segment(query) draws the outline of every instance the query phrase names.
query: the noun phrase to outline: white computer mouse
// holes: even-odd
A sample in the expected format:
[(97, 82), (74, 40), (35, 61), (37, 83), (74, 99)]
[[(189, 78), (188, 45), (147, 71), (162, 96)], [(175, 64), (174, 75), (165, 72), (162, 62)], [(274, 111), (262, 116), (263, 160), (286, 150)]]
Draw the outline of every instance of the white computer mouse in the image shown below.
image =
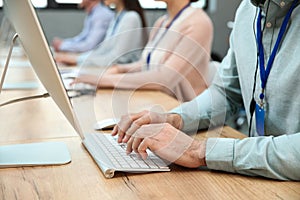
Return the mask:
[(99, 121), (94, 124), (94, 129), (97, 130), (104, 130), (113, 129), (113, 128), (119, 121), (119, 119), (115, 118), (110, 118), (106, 119)]

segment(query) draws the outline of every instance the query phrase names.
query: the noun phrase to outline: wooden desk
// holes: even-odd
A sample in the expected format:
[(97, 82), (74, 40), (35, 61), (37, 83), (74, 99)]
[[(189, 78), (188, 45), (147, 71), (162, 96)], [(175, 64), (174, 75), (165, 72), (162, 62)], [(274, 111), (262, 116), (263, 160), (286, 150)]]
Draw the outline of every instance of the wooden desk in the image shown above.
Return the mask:
[[(69, 199), (77, 199), (81, 200), (94, 199), (183, 199), (300, 199), (300, 184), (296, 182), (285, 182), (230, 174), (202, 169), (189, 169), (173, 165), (171, 167), (171, 172), (140, 174), (117, 173), (113, 179), (106, 179), (82, 145), (79, 137), (65, 119), (51, 99), (47, 98), (20, 103), (1, 108), (0, 123), (1, 130), (0, 145), (4, 144), (43, 141), (65, 141), (70, 151), (73, 160), (70, 164), (59, 166), (29, 167), (0, 169), (0, 199)], [(94, 111), (94, 116), (88, 117), (86, 129), (92, 131), (89, 126), (95, 120), (118, 115), (150, 108), (169, 110), (179, 103), (161, 92), (139, 91), (133, 93), (129, 91), (119, 91), (103, 90), (98, 93), (96, 97), (84, 97), (80, 99), (74, 99), (74, 106), (78, 103), (77, 112), (86, 113), (85, 117)], [(243, 135), (228, 127), (221, 130), (221, 137), (234, 137), (243, 138)], [(5, 91), (1, 96), (1, 101), (8, 96), (21, 95), (40, 91)], [(208, 133), (201, 133), (198, 138), (220, 136), (213, 130)]]
[(78, 118), (82, 128), (84, 132), (93, 132), (93, 126), (95, 122), (101, 120), (109, 118), (119, 118), (125, 114), (139, 112), (146, 109), (149, 110), (154, 110), (159, 112), (167, 111), (175, 107), (179, 104), (175, 99), (161, 92), (155, 91), (146, 91), (142, 90), (137, 92), (126, 90), (99, 90), (95, 97), (86, 96), (82, 98), (76, 98), (72, 100), (72, 103), (76, 112)]
[[(10, 142), (25, 142), (28, 140), (52, 138), (60, 137), (77, 136), (77, 135), (71, 126), (67, 121), (59, 109), (51, 98), (45, 98), (43, 99), (31, 100), (8, 105), (0, 108), (1, 115), (0, 118), (0, 125), (1, 129), (0, 144), (4, 144)], [(7, 72), (7, 77), (4, 81), (9, 83), (27, 81), (36, 81), (40, 84), (33, 72), (32, 68), (27, 67), (25, 68), (9, 68)], [(42, 94), (46, 92), (44, 88), (40, 85), (40, 88), (36, 89), (22, 90), (4, 90), (0, 95), (0, 101), (1, 103), (12, 99)]]
[(177, 166), (171, 166), (172, 172), (141, 174), (135, 174), (117, 173), (113, 179), (105, 179), (101, 172), (82, 145), (79, 138), (62, 138), (61, 140), (67, 143), (72, 156), (72, 162), (66, 165), (58, 166), (16, 168), (6, 169), (0, 169), (0, 193), (1, 199), (86, 199), (131, 199), (204, 199), (299, 199), (300, 195), (299, 187), (299, 183), (295, 182), (288, 182), (274, 181), (265, 179), (248, 177), (218, 172), (194, 169), (188, 169)]

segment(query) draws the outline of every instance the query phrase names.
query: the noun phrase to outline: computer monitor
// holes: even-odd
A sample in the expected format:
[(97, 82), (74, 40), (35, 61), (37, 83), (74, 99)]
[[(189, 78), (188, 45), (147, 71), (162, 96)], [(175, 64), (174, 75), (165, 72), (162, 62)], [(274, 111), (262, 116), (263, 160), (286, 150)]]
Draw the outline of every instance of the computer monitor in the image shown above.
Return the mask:
[(63, 83), (59, 72), (54, 60), (48, 44), (45, 37), (37, 16), (30, 0), (4, 0), (4, 7), (7, 17), (10, 21), (14, 27), (17, 34), (30, 62), (36, 73), (39, 79), (43, 85), (65, 116), (75, 129), (76, 131), (80, 133), (80, 129), (70, 101)]
[[(7, 17), (15, 28), (15, 30), (31, 64), (39, 79), (62, 112), (77, 132), (82, 136), (81, 131), (79, 126), (69, 98), (56, 65), (36, 14), (30, 0), (4, 0), (3, 4)], [(65, 144), (54, 142), (49, 142), (45, 143), (38, 143), (0, 146), (0, 168), (9, 167), (43, 165), (49, 165), (64, 164), (71, 161), (70, 156)]]

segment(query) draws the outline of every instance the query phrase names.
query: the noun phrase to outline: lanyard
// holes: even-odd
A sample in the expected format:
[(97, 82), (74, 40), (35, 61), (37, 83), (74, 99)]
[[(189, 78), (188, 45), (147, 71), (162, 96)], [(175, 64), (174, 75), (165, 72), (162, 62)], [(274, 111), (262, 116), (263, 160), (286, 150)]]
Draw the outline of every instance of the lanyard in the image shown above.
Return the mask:
[[(154, 51), (159, 43), (166, 34), (169, 29), (173, 24), (179, 17), (183, 12), (186, 9), (190, 6), (190, 3), (189, 3), (181, 9), (175, 16), (172, 20), (166, 27), (165, 31), (164, 32), (158, 40), (157, 40), (152, 49), (148, 54), (147, 57), (147, 69), (148, 71), (150, 67), (149, 64), (150, 66), (151, 56), (152, 52)], [(157, 36), (157, 34), (159, 30), (158, 30), (156, 34)]]
[(280, 29), (279, 32), (276, 42), (269, 58), (266, 68), (265, 69), (264, 56), (264, 48), (262, 42), (262, 37), (261, 20), (262, 16), (261, 12), (262, 12), (260, 7), (257, 22), (257, 34), (258, 54), (260, 71), (261, 85), (261, 92), (259, 96), (260, 100), (260, 103), (255, 105), (256, 126), (256, 130), (258, 134), (258, 135), (263, 136), (265, 131), (264, 126), (265, 111), (263, 107), (264, 95), (265, 88), (275, 57), (276, 57), (279, 46), (283, 39), (284, 34), (285, 32), (292, 13), (297, 4), (298, 0), (294, 0), (293, 3), (285, 17)]
[(118, 14), (113, 26), (112, 30), (110, 34), (110, 36), (113, 36), (114, 35), (118, 25), (121, 19), (125, 13), (125, 11), (120, 11), (122, 12)]
[(283, 38), (283, 36), (286, 30), (287, 25), (298, 0), (294, 0), (294, 1), (288, 12), (285, 17), (281, 27), (274, 47), (269, 58), (266, 69), (265, 70), (264, 53), (264, 48), (262, 42), (262, 37), (261, 20), (262, 16), (261, 15), (261, 8), (259, 8), (259, 13), (257, 21), (257, 40), (259, 56), (259, 64), (260, 68), (261, 86), (262, 90), (259, 97), (261, 101), (260, 104), (261, 108), (263, 106), (264, 92), (269, 75), (276, 55), (280, 44)]

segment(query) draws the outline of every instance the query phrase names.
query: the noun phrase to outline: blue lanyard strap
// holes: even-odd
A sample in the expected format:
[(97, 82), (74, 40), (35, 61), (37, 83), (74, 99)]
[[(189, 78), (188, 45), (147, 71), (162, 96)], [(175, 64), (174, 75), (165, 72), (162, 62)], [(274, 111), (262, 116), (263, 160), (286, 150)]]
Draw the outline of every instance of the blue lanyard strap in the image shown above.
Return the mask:
[(257, 40), (259, 56), (260, 72), (261, 81), (261, 85), (262, 91), (259, 97), (261, 100), (261, 107), (264, 97), (264, 92), (269, 75), (276, 55), (280, 44), (283, 38), (287, 26), (292, 13), (297, 4), (298, 0), (294, 0), (294, 1), (288, 12), (285, 17), (280, 29), (275, 45), (272, 51), (269, 59), (267, 65), (266, 69), (265, 70), (264, 55), (264, 48), (262, 42), (262, 34), (261, 23), (262, 15), (261, 13), (262, 11), (260, 7), (257, 21)]
[[(149, 66), (151, 59), (151, 55), (154, 49), (156, 49), (157, 46), (162, 39), (166, 34), (169, 29), (173, 24), (179, 17), (183, 12), (186, 9), (190, 6), (190, 3), (189, 3), (181, 9), (175, 16), (172, 20), (166, 27), (165, 31), (164, 32), (158, 40), (157, 40), (152, 49), (148, 54), (147, 58), (146, 62), (147, 60), (147, 70), (148, 70), (150, 66)], [(159, 31), (158, 29), (157, 33)]]

